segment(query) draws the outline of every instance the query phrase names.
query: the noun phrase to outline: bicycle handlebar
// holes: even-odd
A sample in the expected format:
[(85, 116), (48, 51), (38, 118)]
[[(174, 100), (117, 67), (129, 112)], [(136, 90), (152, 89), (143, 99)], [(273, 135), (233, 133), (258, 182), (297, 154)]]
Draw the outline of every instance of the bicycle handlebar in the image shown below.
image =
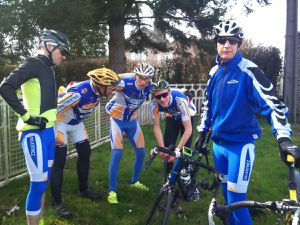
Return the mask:
[(208, 163), (204, 163), (196, 159), (197, 160), (194, 160), (189, 156), (184, 155), (183, 153), (177, 154), (173, 151), (171, 149), (158, 146), (157, 146), (152, 150), (157, 154), (158, 152), (162, 152), (172, 156), (176, 158), (180, 159), (189, 164), (195, 165), (206, 169), (208, 172), (212, 172), (214, 174), (214, 178), (212, 184), (204, 184), (200, 182), (199, 185), (201, 185), (202, 189), (208, 190), (212, 190), (216, 188), (218, 186), (219, 180), (219, 175), (216, 171), (214, 167), (209, 166)]
[(210, 205), (209, 210), (208, 217), (209, 221), (209, 225), (215, 225), (213, 218), (214, 216), (215, 215), (222, 219), (226, 218), (227, 214), (228, 216), (231, 211), (238, 209), (245, 208), (265, 208), (275, 213), (288, 213), (290, 212), (294, 214), (294, 216), (293, 221), (297, 215), (297, 220), (298, 218), (299, 220), (300, 208), (300, 204), (292, 200), (288, 199), (284, 199), (280, 201), (268, 201), (264, 202), (254, 201), (243, 201), (232, 203), (228, 205), (221, 205), (217, 204), (216, 199), (217, 198), (213, 198)]
[[(159, 147), (157, 148), (164, 148), (162, 147), (157, 146), (155, 147), (153, 148), (155, 149), (151, 149), (151, 152), (148, 159), (145, 163), (144, 166), (144, 170), (146, 170), (151, 164), (156, 157), (156, 156), (159, 151), (155, 148)], [(172, 145), (171, 144), (168, 148), (168, 152), (171, 152), (169, 153), (173, 152), (174, 146)]]
[(224, 208), (226, 208), (231, 211), (237, 209), (246, 207), (249, 208), (266, 208), (274, 212), (280, 212), (284, 213), (294, 211), (300, 208), (300, 204), (295, 202), (296, 201), (288, 200), (284, 200), (280, 201), (268, 201), (264, 202), (252, 201), (246, 201), (236, 202), (226, 206), (223, 205)]
[[(151, 164), (156, 157), (157, 153), (159, 152), (163, 152), (176, 158), (180, 158), (182, 156), (174, 155), (174, 145), (170, 145), (168, 148), (157, 146), (152, 149), (148, 159), (145, 163), (144, 166), (144, 170), (146, 170)], [(208, 142), (209, 144), (210, 138), (212, 133), (210, 132), (209, 131), (208, 135), (205, 140), (201, 147), (196, 147), (194, 150), (195, 153), (199, 153), (204, 155), (206, 157), (207, 165), (208, 163), (208, 159), (209, 151), (207, 148)], [(203, 167), (205, 167), (204, 165), (203, 163)]]

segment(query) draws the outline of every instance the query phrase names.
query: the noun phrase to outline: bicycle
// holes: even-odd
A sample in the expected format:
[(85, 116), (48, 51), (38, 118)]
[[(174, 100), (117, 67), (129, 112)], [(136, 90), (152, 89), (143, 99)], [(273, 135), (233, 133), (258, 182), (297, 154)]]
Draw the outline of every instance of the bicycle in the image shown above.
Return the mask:
[[(215, 190), (214, 195), (209, 207), (208, 214), (208, 219), (209, 225), (216, 225), (214, 218), (216, 216), (221, 219), (224, 225), (229, 225), (228, 218), (229, 214), (233, 211), (237, 209), (245, 208), (260, 209), (267, 209), (276, 214), (278, 218), (277, 219), (277, 224), (292, 225), (300, 225), (300, 203), (298, 203), (298, 196), (297, 189), (296, 176), (298, 176), (297, 172), (294, 166), (294, 158), (288, 154), (287, 161), (291, 163), (288, 172), (288, 179), (289, 199), (283, 199), (279, 201), (268, 201), (264, 202), (245, 200), (247, 201), (241, 201), (229, 204), (230, 205), (217, 204), (217, 196), (220, 188), (220, 184), (222, 179), (222, 174), (218, 175), (218, 184)], [(281, 218), (283, 214), (285, 217), (282, 224)]]
[[(203, 145), (201, 149), (196, 149), (192, 152), (190, 149), (184, 148), (181, 154), (177, 155), (175, 153), (171, 148), (157, 147), (154, 148), (153, 151), (155, 155), (150, 156), (149, 160), (145, 164), (145, 168), (148, 168), (151, 163), (157, 154), (157, 153), (162, 152), (177, 158), (177, 160), (166, 182), (162, 186), (159, 191), (157, 195), (154, 203), (148, 216), (146, 221), (146, 225), (152, 224), (155, 222), (162, 221), (161, 224), (166, 225), (172, 208), (175, 206), (177, 199), (181, 197), (184, 200), (188, 202), (192, 200), (192, 196), (195, 191), (199, 187), (205, 190), (212, 190), (216, 187), (217, 183), (215, 176), (215, 169), (209, 165), (208, 158), (208, 151), (206, 148), (208, 141), (208, 139)], [(197, 175), (199, 173), (200, 167), (206, 170), (206, 174), (198, 178)], [(182, 176), (184, 172), (188, 171), (188, 176)], [(205, 162), (202, 162), (203, 157), (206, 159)]]

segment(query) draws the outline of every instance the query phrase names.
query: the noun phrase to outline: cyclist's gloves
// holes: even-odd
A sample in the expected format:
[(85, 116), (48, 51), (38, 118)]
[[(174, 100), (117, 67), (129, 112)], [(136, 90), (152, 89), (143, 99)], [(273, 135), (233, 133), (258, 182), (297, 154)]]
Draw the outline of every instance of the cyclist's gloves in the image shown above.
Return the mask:
[(300, 166), (300, 148), (297, 146), (293, 145), (290, 139), (288, 138), (280, 138), (278, 139), (280, 155), (283, 162), (289, 166), (292, 164), (288, 162), (287, 161), (287, 155), (291, 155), (294, 157), (295, 161), (295, 167), (299, 168)]
[(194, 145), (196, 148), (202, 148), (204, 142), (206, 137), (206, 132), (202, 131), (203, 132), (199, 132), (198, 135), (197, 139), (195, 140)]
[(173, 163), (175, 159), (176, 158), (172, 156), (163, 152), (161, 152), (160, 155), (161, 159), (166, 159), (168, 163)]
[(175, 152), (175, 157), (178, 158), (181, 156), (181, 150), (179, 148), (175, 148), (174, 154)]
[(38, 126), (40, 130), (42, 130), (46, 128), (46, 125), (48, 121), (45, 117), (34, 117), (30, 116), (28, 120), (24, 122), (30, 125), (37, 126)]

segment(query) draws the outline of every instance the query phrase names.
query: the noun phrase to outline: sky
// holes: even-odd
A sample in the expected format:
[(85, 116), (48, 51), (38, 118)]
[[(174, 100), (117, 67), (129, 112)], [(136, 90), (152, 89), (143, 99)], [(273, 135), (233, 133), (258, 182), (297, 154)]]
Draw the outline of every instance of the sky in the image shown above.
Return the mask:
[[(285, 38), (286, 26), (286, 0), (272, 0), (272, 4), (262, 7), (255, 5), (253, 6), (255, 10), (254, 12), (247, 16), (241, 13), (241, 5), (243, 1), (239, 1), (238, 5), (234, 6), (230, 12), (232, 12), (224, 17), (227, 19), (235, 19), (243, 28), (246, 39), (251, 39), (255, 45), (272, 46), (276, 47), (280, 49), (282, 55), (284, 55)], [(182, 25), (182, 30), (185, 30), (187, 33), (198, 36), (200, 34), (195, 30), (186, 30), (186, 26)], [(144, 11), (145, 15), (150, 15), (146, 8)], [(300, 24), (299, 19), (300, 16), (298, 16), (298, 28)], [(125, 36), (129, 37), (129, 31)]]
[(238, 11), (238, 7), (237, 7), (231, 11), (237, 18), (236, 20), (240, 23), (243, 28), (246, 39), (251, 39), (254, 44), (261, 44), (264, 46), (272, 46), (277, 47), (281, 50), (281, 54), (284, 54), (285, 37), (286, 27), (286, 0), (273, 0), (271, 5), (263, 7), (257, 7), (255, 11), (251, 14), (247, 16), (243, 15)]

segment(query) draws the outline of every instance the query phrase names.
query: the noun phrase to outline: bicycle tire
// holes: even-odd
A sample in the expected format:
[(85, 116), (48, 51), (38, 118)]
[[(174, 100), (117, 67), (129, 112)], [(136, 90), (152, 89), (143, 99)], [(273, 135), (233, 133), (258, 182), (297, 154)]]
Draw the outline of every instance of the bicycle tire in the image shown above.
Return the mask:
[(167, 192), (168, 194), (164, 215), (162, 225), (166, 225), (168, 220), (173, 202), (174, 196), (175, 194), (173, 189), (169, 187)]
[(166, 197), (167, 195), (167, 187), (165, 186), (163, 186), (160, 190), (153, 205), (149, 214), (146, 221), (146, 225), (150, 225), (150, 223), (152, 220), (155, 213), (158, 209), (160, 206), (160, 204), (165, 194)]

